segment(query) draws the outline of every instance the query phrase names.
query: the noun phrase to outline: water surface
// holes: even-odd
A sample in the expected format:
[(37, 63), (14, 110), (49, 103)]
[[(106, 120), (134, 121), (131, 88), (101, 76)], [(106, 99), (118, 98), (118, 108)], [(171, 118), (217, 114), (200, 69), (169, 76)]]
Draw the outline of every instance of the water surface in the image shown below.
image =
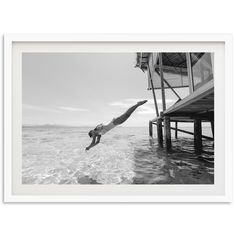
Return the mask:
[[(213, 143), (209, 141), (204, 141), (204, 149), (208, 152), (200, 156), (194, 155), (193, 148), (193, 141), (192, 137), (187, 135), (178, 137), (178, 140), (173, 139), (173, 152), (167, 153), (162, 149), (158, 148), (156, 139), (149, 139), (148, 134), (148, 128), (142, 127), (117, 127), (102, 137), (101, 143), (88, 151), (85, 151), (85, 147), (92, 141), (87, 134), (90, 128), (86, 127), (65, 127), (33, 126), (31, 127), (23, 127), (23, 149), (22, 172), (22, 183), (25, 184), (214, 184), (214, 166)], [(209, 130), (205, 127), (204, 132), (208, 134)]]

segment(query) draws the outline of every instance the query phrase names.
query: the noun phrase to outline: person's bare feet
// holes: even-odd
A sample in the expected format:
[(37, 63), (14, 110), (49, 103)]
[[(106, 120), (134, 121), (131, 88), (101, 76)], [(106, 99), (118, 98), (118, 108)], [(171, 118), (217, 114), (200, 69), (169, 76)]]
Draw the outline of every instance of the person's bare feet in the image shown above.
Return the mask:
[(146, 103), (148, 100), (145, 100), (137, 102), (138, 105), (140, 106)]

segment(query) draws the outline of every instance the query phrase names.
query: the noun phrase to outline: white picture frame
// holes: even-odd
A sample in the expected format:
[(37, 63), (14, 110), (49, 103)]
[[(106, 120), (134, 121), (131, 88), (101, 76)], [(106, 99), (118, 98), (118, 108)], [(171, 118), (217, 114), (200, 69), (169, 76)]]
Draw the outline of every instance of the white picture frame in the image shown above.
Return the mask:
[[(231, 202), (233, 190), (233, 167), (232, 163), (233, 155), (233, 134), (232, 130), (233, 116), (233, 85), (233, 77), (232, 70), (233, 66), (232, 53), (232, 36), (224, 34), (152, 34), (134, 34), (130, 35), (126, 34), (114, 35), (80, 35), (58, 34), (54, 35), (40, 34), (10, 34), (4, 36), (4, 202)], [(171, 46), (171, 50), (174, 50), (176, 44), (180, 45), (191, 44), (194, 51), (200, 43), (205, 50), (208, 47), (212, 49), (218, 43), (224, 44), (224, 74), (223, 83), (225, 89), (220, 94), (216, 92), (216, 96), (215, 107), (219, 106), (220, 97), (224, 97), (224, 105), (225, 114), (221, 114), (224, 121), (223, 131), (225, 139), (221, 149), (221, 144), (216, 148), (219, 152), (223, 150), (223, 164), (224, 174), (222, 182), (224, 191), (220, 193), (216, 191), (211, 193), (210, 186), (198, 186), (195, 192), (192, 188), (193, 194), (183, 194), (185, 190), (192, 187), (187, 185), (177, 186), (173, 190), (173, 194), (160, 194), (156, 190), (155, 194), (147, 194), (147, 191), (152, 191), (151, 187), (140, 185), (135, 187), (139, 187), (138, 194), (129, 193), (129, 189), (135, 188), (127, 184), (123, 190), (120, 186), (115, 187), (111, 185), (106, 187), (98, 186), (90, 186), (100, 193), (98, 194), (89, 194), (89, 191), (79, 195), (75, 193), (61, 193), (62, 189), (58, 190), (55, 189), (55, 194), (50, 193), (44, 194), (46, 190), (41, 190), (36, 194), (31, 194), (22, 188), (20, 193), (15, 192), (14, 187), (14, 177), (16, 168), (20, 168), (20, 165), (15, 163), (16, 159), (12, 157), (18, 150), (13, 141), (16, 137), (13, 132), (18, 132), (13, 122), (20, 117), (14, 116), (15, 112), (13, 108), (13, 98), (20, 88), (20, 83), (15, 84), (17, 80), (13, 79), (14, 74), (18, 74), (13, 65), (19, 58), (15, 58), (13, 53), (15, 45), (20, 44), (24, 46), (19, 50), (25, 50), (30, 43), (33, 47), (37, 44), (45, 44), (46, 46), (37, 49), (43, 51), (51, 50), (50, 45), (56, 46), (52, 50), (56, 52), (63, 43), (74, 45), (73, 44), (89, 43), (106, 45), (110, 43), (113, 48), (105, 47), (108, 51), (114, 49), (114, 44), (118, 44), (127, 45), (123, 48), (129, 49), (128, 45), (137, 45), (129, 50), (132, 50), (140, 44), (146, 45), (144, 48), (154, 47), (150, 45), (165, 45), (165, 51), (167, 44)], [(118, 188), (113, 194), (106, 194), (113, 188)], [(171, 185), (166, 187), (170, 193), (173, 186)], [(120, 188), (121, 194), (116, 194)], [(67, 47), (70, 52), (74, 49)], [(187, 48), (184, 50), (190, 50), (191, 48)], [(181, 194), (176, 194), (179, 190)], [(201, 195), (201, 191), (206, 192)]]

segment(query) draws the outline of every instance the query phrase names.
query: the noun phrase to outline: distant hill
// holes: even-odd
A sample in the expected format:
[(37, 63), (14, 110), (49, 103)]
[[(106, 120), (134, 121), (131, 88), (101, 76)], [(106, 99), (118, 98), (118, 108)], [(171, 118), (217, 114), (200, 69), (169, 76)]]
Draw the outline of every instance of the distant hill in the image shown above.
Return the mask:
[(41, 128), (61, 128), (76, 127), (92, 127), (90, 126), (82, 126), (68, 125), (52, 124), (39, 124), (41, 125), (33, 124), (24, 124), (23, 123), (22, 128), (31, 128), (33, 127), (38, 128), (36, 127)]

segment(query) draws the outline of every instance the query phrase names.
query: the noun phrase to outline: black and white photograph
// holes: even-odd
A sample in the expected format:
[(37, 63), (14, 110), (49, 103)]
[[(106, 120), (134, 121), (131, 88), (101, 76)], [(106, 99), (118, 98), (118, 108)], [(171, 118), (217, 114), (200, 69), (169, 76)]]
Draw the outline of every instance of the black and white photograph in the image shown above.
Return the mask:
[(235, 80), (236, 26), (235, 1), (162, 1), (158, 0), (138, 1), (81, 0), (63, 1), (52, 0), (30, 1), (2, 0), (1, 5), (0, 24), (2, 32), (1, 62), (2, 88), (2, 133), (2, 165), (1, 169), (2, 197), (0, 209), (1, 235), (50, 236), (80, 235), (85, 236), (198, 236), (226, 234), (236, 235), (235, 174), (236, 163), (234, 155), (236, 127), (235, 123), (236, 85)]
[(22, 56), (22, 185), (90, 185), (94, 184), (107, 185), (161, 185), (165, 184), (172, 185), (182, 184), (207, 185), (214, 185), (214, 52), (183, 52), (178, 52), (84, 52), (78, 53), (24, 52)]

